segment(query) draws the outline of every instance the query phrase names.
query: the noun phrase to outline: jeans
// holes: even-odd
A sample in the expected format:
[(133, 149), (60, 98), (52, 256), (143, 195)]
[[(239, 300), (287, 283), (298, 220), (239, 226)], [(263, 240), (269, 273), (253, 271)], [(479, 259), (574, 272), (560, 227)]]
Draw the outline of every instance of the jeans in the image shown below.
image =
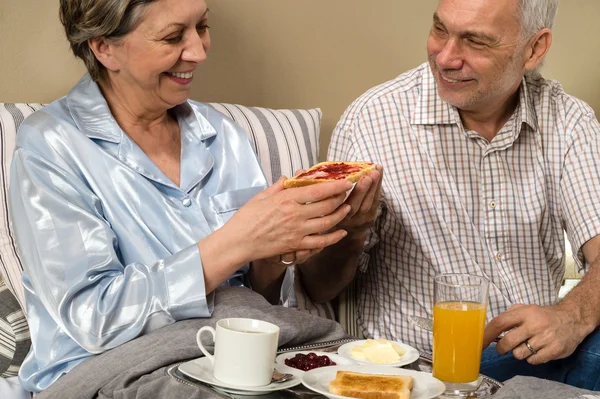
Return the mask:
[(482, 354), (480, 373), (500, 381), (504, 381), (518, 375), (535, 377), (552, 380), (585, 389), (596, 391), (600, 391), (600, 329), (596, 329), (581, 343), (572, 355), (566, 358), (552, 361), (539, 365), (531, 365), (525, 360), (516, 360), (511, 353), (501, 355), (497, 352), (495, 343), (486, 348)]

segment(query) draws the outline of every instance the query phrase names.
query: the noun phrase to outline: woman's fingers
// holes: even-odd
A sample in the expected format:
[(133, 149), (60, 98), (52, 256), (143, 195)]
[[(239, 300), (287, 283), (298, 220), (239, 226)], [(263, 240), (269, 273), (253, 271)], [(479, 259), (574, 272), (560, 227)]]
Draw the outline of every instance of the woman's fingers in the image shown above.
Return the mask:
[(301, 231), (307, 235), (314, 234), (318, 234), (326, 232), (330, 230), (342, 221), (348, 214), (351, 210), (351, 206), (344, 204), (336, 209), (335, 211), (327, 215), (320, 217), (315, 217), (311, 219), (306, 220), (301, 227)]
[(300, 264), (304, 263), (313, 256), (317, 254), (323, 250), (323, 248), (317, 248), (313, 249), (306, 249), (289, 252), (279, 255), (275, 261), (270, 261), (273, 263), (279, 263), (288, 267), (293, 265)]
[(341, 230), (336, 230), (330, 233), (322, 234), (308, 235), (303, 238), (300, 243), (300, 248), (323, 248), (337, 243), (347, 235), (347, 231), (339, 229)]
[(328, 198), (344, 193), (352, 187), (352, 183), (345, 180), (339, 180), (341, 181), (336, 181), (314, 184), (309, 186), (287, 189), (286, 193), (297, 202), (301, 204), (311, 203), (321, 201)]
[(345, 194), (338, 194), (334, 196), (321, 201), (313, 202), (307, 204), (301, 205), (301, 212), (304, 217), (309, 218), (319, 217), (331, 214), (337, 210), (344, 202)]

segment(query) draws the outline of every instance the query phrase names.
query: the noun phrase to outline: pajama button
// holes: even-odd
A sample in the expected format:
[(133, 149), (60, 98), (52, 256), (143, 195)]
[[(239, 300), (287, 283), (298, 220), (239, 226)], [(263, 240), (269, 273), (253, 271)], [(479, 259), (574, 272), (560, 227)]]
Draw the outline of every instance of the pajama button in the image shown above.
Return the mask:
[(186, 198), (183, 199), (182, 203), (185, 208), (186, 206), (186, 208), (191, 206), (192, 202), (192, 200), (191, 199), (186, 197)]

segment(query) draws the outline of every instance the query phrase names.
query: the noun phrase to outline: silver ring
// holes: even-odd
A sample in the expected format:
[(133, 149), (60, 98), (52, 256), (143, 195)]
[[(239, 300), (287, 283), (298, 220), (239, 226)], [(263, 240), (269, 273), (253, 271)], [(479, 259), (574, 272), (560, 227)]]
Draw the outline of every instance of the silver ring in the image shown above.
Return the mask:
[(296, 260), (295, 251), (294, 254), (294, 258), (290, 261), (285, 261), (282, 254), (280, 254), (280, 257), (279, 262), (283, 264), (284, 265), (293, 265)]
[(536, 355), (537, 353), (537, 351), (532, 347), (528, 341), (529, 340), (525, 340), (524, 342), (526, 346), (532, 354), (532, 355)]

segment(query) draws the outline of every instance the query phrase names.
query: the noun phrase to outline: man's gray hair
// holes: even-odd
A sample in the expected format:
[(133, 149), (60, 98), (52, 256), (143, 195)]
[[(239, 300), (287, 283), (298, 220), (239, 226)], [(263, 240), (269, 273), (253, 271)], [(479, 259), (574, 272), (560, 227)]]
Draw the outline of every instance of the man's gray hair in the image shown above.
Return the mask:
[[(521, 32), (522, 42), (524, 43), (541, 30), (545, 28), (552, 30), (554, 24), (558, 6), (558, 0), (519, 0), (518, 10), (518, 14), (521, 24)], [(533, 70), (527, 72), (526, 75), (533, 75), (538, 74), (545, 61), (542, 61), (538, 67)]]
[(551, 30), (553, 27), (558, 7), (558, 0), (519, 0), (519, 16), (521, 20), (522, 33), (527, 39), (534, 35), (542, 29), (547, 28)]

